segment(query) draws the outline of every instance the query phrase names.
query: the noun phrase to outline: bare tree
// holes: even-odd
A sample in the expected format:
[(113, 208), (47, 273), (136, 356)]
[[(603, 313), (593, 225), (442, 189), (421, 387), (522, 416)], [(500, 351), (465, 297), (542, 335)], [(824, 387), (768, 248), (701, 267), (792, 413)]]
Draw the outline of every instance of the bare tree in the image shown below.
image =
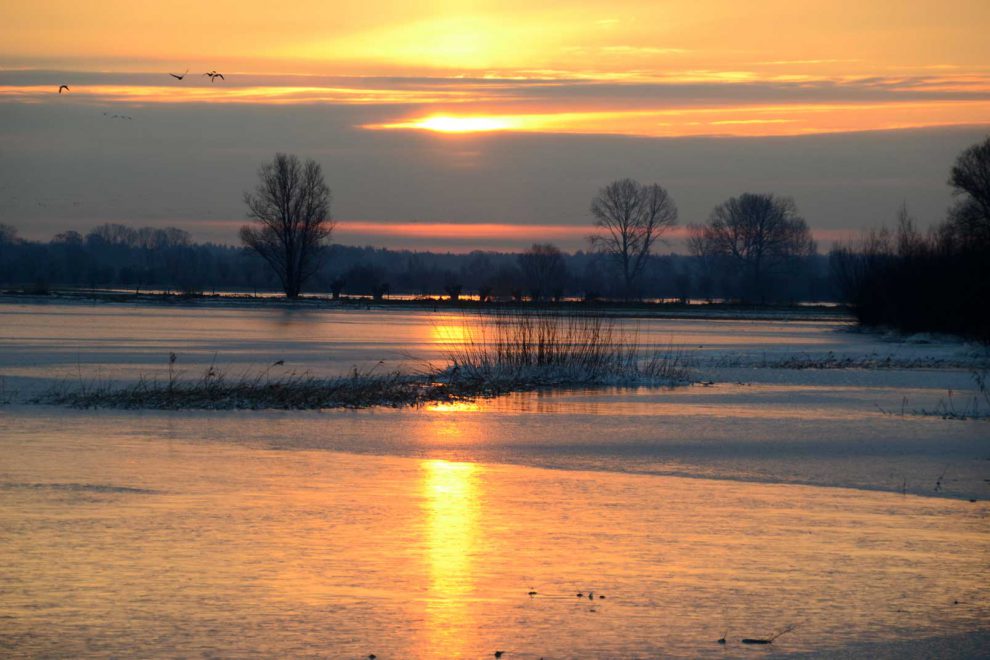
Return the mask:
[(800, 258), (814, 255), (816, 247), (806, 222), (799, 216), (793, 200), (772, 195), (746, 193), (728, 200), (714, 209), (707, 224), (700, 226), (691, 226), (688, 247), (693, 254), (707, 258), (721, 258), (729, 262), (743, 279), (745, 292), (762, 300), (766, 298), (768, 277), (796, 264)]
[(8, 261), (10, 260), (9, 254), (11, 250), (19, 241), (17, 228), (10, 225), (0, 223), (0, 281), (4, 281), (12, 275)]
[(288, 298), (297, 298), (306, 282), (320, 267), (325, 247), (335, 225), (330, 214), (331, 193), (324, 179), (320, 165), (311, 159), (302, 164), (296, 156), (278, 153), (272, 162), (262, 165), (259, 171), (259, 181), (254, 191), (245, 193), (244, 200), (248, 207), (248, 216), (257, 221), (256, 227), (247, 225), (240, 229), (240, 238), (244, 244), (257, 252), (275, 271)]
[(0, 245), (13, 244), (18, 241), (18, 229), (10, 225), (0, 223)]
[(567, 276), (567, 270), (561, 250), (552, 244), (535, 244), (518, 256), (518, 262), (528, 291), (534, 302), (549, 296), (558, 299), (562, 296)]
[(969, 147), (959, 155), (951, 171), (949, 183), (961, 198), (950, 211), (948, 226), (942, 231), (952, 234), (954, 239), (965, 244), (975, 244), (990, 245), (990, 137), (983, 142)]
[(624, 296), (628, 298), (634, 295), (636, 283), (644, 270), (654, 243), (661, 238), (662, 234), (677, 223), (677, 209), (667, 191), (657, 184), (645, 185), (628, 178), (615, 181), (601, 189), (592, 201), (591, 211), (595, 219), (594, 226), (604, 231), (589, 237), (593, 250), (608, 257), (621, 275)]

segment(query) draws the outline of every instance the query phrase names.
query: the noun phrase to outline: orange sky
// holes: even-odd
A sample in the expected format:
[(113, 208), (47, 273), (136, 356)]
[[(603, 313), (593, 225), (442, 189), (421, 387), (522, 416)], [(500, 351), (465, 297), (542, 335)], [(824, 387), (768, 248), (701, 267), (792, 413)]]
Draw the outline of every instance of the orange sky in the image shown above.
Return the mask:
[[(396, 247), (521, 248), (536, 240), (554, 240), (567, 250), (586, 248), (589, 199), (607, 181), (626, 176), (667, 186), (679, 206), (681, 224), (703, 222), (714, 205), (743, 191), (791, 195), (821, 239), (887, 222), (904, 202), (928, 225), (941, 219), (952, 198), (945, 180), (954, 156), (990, 128), (990, 2), (982, 1), (725, 0), (445, 1), (220, 0), (215, 2), (110, 0), (6, 0), (0, 4), (0, 199), (0, 220), (36, 239), (70, 228), (85, 231), (102, 221), (183, 226), (200, 239), (236, 243), (236, 231), (223, 220), (243, 217), (242, 195), (261, 163), (280, 150), (323, 162), (334, 196), (340, 241)], [(202, 74), (214, 69), (226, 76), (213, 82)], [(166, 74), (190, 71), (181, 82)]]
[[(366, 124), (363, 128), (447, 132), (499, 131), (621, 134), (659, 136), (710, 135), (783, 135), (990, 123), (990, 2), (915, 0), (893, 2), (756, 0), (745, 3), (721, 0), (542, 2), (334, 2), (303, 0), (286, 7), (266, 1), (176, 2), (9, 0), (0, 9), (0, 55), (6, 71), (19, 69), (158, 74), (121, 84), (99, 79), (72, 87), (77, 101), (142, 103), (391, 104), (388, 121)], [(0, 84), (0, 99), (35, 103), (51, 94), (51, 83), (25, 77)], [(200, 73), (216, 68), (228, 78), (212, 85)], [(163, 73), (193, 70), (181, 84)]]

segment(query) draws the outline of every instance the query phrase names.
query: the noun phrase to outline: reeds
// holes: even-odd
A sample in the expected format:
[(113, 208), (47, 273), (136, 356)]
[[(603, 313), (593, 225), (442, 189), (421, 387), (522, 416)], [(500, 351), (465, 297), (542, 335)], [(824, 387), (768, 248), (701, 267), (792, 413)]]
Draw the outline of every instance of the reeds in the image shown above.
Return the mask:
[(308, 373), (291, 372), (273, 377), (270, 369), (230, 379), (223, 371), (211, 365), (201, 378), (186, 381), (171, 372), (166, 381), (142, 379), (131, 385), (115, 385), (108, 382), (55, 387), (37, 398), (36, 402), (88, 408), (159, 409), (169, 410), (190, 409), (296, 409), (361, 408), (373, 406), (399, 407), (421, 405), (428, 402), (446, 402), (459, 400), (459, 396), (442, 384), (420, 375), (407, 375), (396, 372), (379, 373), (355, 370), (349, 375), (337, 377), (317, 377)]
[[(977, 393), (970, 398), (958, 398), (953, 390), (949, 389), (945, 398), (941, 398), (933, 408), (908, 408), (908, 398), (904, 397), (900, 406), (899, 416), (911, 415), (956, 420), (990, 420), (990, 389), (987, 378), (989, 371), (986, 367), (972, 370), (971, 375), (976, 385)], [(898, 416), (897, 412), (883, 408), (879, 404), (875, 404), (880, 412), (889, 416)]]
[(616, 385), (671, 385), (686, 382), (688, 374), (683, 356), (673, 349), (641, 345), (636, 333), (619, 330), (612, 318), (602, 315), (576, 315), (540, 311), (529, 313), (511, 313), (495, 312), (482, 314), (466, 323), (462, 330), (463, 337), (451, 344), (446, 356), (450, 364), (439, 374), (452, 382), (482, 390), (504, 391), (553, 386), (562, 387)]
[(463, 338), (448, 349), (449, 364), (441, 368), (430, 367), (421, 373), (379, 372), (375, 368), (337, 377), (317, 377), (308, 372), (284, 371), (281, 359), (259, 372), (250, 372), (233, 379), (212, 362), (200, 378), (183, 379), (175, 353), (169, 353), (165, 380), (140, 378), (136, 383), (121, 385), (99, 380), (62, 383), (37, 398), (34, 402), (86, 407), (138, 409), (302, 409), (418, 406), (429, 403), (461, 401), (545, 387), (572, 387), (666, 385), (687, 384), (688, 372), (680, 354), (672, 350), (643, 349), (632, 334), (619, 332), (611, 319), (601, 316), (576, 316), (541, 312), (535, 313), (485, 314), (468, 323)]

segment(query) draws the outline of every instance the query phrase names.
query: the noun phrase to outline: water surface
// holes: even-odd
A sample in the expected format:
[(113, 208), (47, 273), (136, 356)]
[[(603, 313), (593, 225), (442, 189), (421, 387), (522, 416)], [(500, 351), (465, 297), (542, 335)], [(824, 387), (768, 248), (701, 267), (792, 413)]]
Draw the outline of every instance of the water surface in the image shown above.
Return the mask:
[[(838, 321), (623, 320), (643, 340), (689, 352), (698, 378), (712, 384), (670, 389), (624, 389), (530, 393), (473, 403), (398, 410), (275, 412), (154, 412), (82, 411), (23, 404), (23, 395), (61, 381), (162, 375), (170, 351), (192, 377), (213, 361), (232, 371), (276, 368), (338, 374), (352, 366), (412, 368), (438, 359), (470, 326), (463, 316), (428, 312), (335, 311), (0, 304), (0, 377), (15, 403), (0, 407), (0, 637), (0, 650), (23, 656), (149, 656), (490, 657), (499, 648), (510, 658), (752, 656), (895, 651), (901, 657), (947, 654), (943, 640), (988, 633), (990, 453), (986, 423), (911, 415), (911, 409), (971, 405), (973, 382), (964, 364), (974, 350), (958, 342), (905, 343), (853, 332)], [(886, 356), (931, 366), (923, 369), (765, 369), (776, 358), (829, 356)], [(767, 636), (790, 624), (797, 627), (768, 647), (742, 646), (739, 638)], [(897, 644), (925, 638), (942, 642), (905, 649)]]

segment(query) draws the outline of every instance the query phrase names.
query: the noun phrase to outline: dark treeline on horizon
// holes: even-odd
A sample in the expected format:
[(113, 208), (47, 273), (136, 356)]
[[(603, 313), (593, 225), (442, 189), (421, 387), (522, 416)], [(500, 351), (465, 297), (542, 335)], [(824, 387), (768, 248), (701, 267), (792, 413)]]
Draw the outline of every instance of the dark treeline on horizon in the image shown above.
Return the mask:
[(864, 325), (893, 327), (905, 332), (934, 331), (959, 334), (990, 342), (990, 142), (990, 138), (961, 152), (947, 180), (957, 198), (945, 219), (925, 233), (919, 231), (907, 208), (902, 206), (894, 230), (884, 228), (866, 233), (859, 241), (834, 247), (830, 256), (833, 279), (844, 300), (849, 302), (859, 321)]
[[(62, 232), (47, 242), (18, 239), (16, 229), (8, 226), (0, 230), (0, 286), (44, 293), (53, 288), (115, 288), (139, 291), (157, 290), (192, 295), (217, 291), (280, 292), (280, 282), (259, 256), (247, 248), (211, 243), (195, 243), (188, 232), (174, 228), (137, 228), (119, 224), (103, 224), (84, 234), (73, 231)], [(453, 297), (475, 295), (496, 300), (551, 300), (559, 298), (624, 299), (624, 283), (601, 254), (582, 251), (568, 254), (548, 245), (537, 245), (521, 253), (478, 251), (462, 254), (332, 245), (321, 267), (307, 287), (310, 295), (365, 296), (382, 298), (392, 294)], [(730, 267), (712, 263), (712, 259), (690, 255), (650, 255), (638, 283), (636, 298), (745, 300), (745, 278)], [(828, 257), (816, 254), (798, 260), (789, 271), (769, 280), (762, 297), (769, 303), (837, 299), (829, 278)]]
[[(960, 153), (947, 179), (957, 200), (944, 219), (923, 234), (903, 206), (893, 232), (884, 228), (864, 233), (859, 240), (835, 246), (826, 257), (818, 253), (811, 231), (792, 199), (771, 194), (744, 193), (718, 204), (705, 224), (689, 226), (688, 255), (655, 253), (665, 231), (677, 223), (677, 209), (668, 192), (657, 184), (644, 185), (632, 179), (619, 179), (602, 188), (591, 202), (594, 233), (588, 250), (567, 254), (550, 243), (535, 244), (521, 253), (483, 252), (452, 254), (324, 244), (333, 235), (329, 192), (317, 163), (281, 153), (261, 169), (257, 193), (246, 196), (255, 224), (241, 228), (242, 247), (193, 242), (189, 233), (180, 229), (135, 228), (118, 224), (102, 224), (84, 235), (74, 231), (62, 232), (46, 243), (19, 239), (17, 228), (0, 223), (0, 285), (42, 293), (53, 287), (115, 288), (197, 294), (216, 291), (283, 292), (291, 300), (304, 290), (311, 295), (387, 297), (396, 294), (450, 298), (473, 295), (484, 301), (513, 301), (693, 299), (765, 303), (835, 300), (848, 303), (863, 325), (892, 327), (906, 332), (939, 331), (990, 340), (990, 137)], [(279, 185), (304, 175), (310, 184), (311, 204), (282, 199), (270, 191), (297, 190), (297, 185)], [(313, 209), (312, 218), (301, 220), (286, 211), (298, 206)]]

